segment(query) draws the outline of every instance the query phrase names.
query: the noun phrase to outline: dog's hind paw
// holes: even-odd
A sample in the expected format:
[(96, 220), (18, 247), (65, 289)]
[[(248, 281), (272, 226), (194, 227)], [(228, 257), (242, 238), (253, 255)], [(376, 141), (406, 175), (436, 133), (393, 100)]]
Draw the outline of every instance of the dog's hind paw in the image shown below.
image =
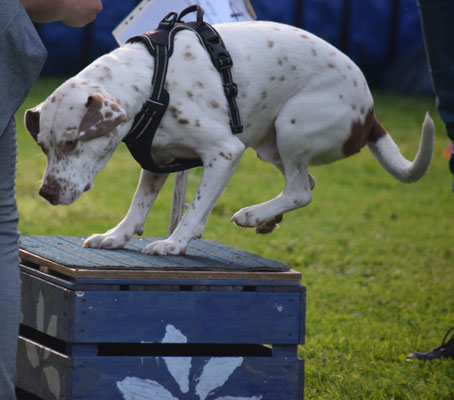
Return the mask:
[(272, 232), (277, 228), (279, 227), (278, 223), (282, 221), (283, 217), (283, 214), (278, 214), (275, 218), (257, 226), (255, 229), (257, 234), (267, 234)]
[(112, 249), (122, 248), (127, 243), (130, 238), (126, 235), (116, 236), (117, 235), (99, 234), (94, 234), (85, 240), (82, 247), (89, 248)]
[(156, 255), (180, 255), (185, 254), (187, 249), (186, 245), (180, 243), (176, 243), (175, 241), (168, 239), (164, 239), (166, 240), (161, 240), (155, 241), (146, 246), (141, 252), (145, 254)]
[(256, 218), (255, 219), (254, 213), (249, 210), (253, 207), (247, 207), (242, 209), (237, 212), (231, 217), (230, 222), (234, 223), (239, 226), (241, 227), (248, 228), (255, 227), (259, 225), (260, 225), (260, 221)]
[(261, 205), (257, 205), (243, 208), (237, 212), (233, 215), (230, 221), (241, 227), (250, 228), (255, 227), (259, 227), (263, 225), (268, 225), (273, 226), (282, 219), (282, 214), (276, 215), (270, 214), (268, 208), (263, 204), (259, 204)]

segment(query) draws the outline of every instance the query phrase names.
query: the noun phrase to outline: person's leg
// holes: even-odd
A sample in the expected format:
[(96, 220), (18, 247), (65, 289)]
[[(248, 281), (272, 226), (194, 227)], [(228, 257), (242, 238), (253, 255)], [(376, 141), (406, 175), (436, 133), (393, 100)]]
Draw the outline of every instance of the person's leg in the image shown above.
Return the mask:
[(14, 392), (17, 342), (20, 317), (20, 288), (18, 247), (17, 243), (19, 235), (17, 228), (18, 218), (15, 195), (16, 143), (16, 132), (14, 119), (12, 119), (6, 130), (0, 137), (0, 396), (2, 400), (11, 400), (16, 399)]
[(453, 44), (454, 30), (453, 20), (454, 14), (454, 2), (451, 0), (418, 0), (426, 48), (433, 84), (437, 98), (437, 104), (439, 112), (446, 125), (449, 138), (454, 141), (454, 48)]
[[(454, 16), (454, 2), (451, 0), (418, 0), (418, 4), (420, 12), (426, 49), (434, 88), (437, 100), (437, 104), (438, 110), (446, 126), (448, 136), (454, 143), (454, 48), (453, 44), (454, 30), (453, 20)], [(454, 153), (451, 153), (451, 159), (449, 165), (452, 173), (454, 174)]]
[[(454, 36), (454, 26), (452, 23), (454, 15), (454, 2), (451, 0), (418, 0), (425, 44), (434, 90), (436, 95), (438, 111), (445, 124), (448, 136), (454, 143), (454, 47), (451, 40)], [(407, 356), (407, 360), (412, 359), (432, 360), (442, 358), (454, 358), (454, 336), (447, 340), (448, 335), (452, 330), (451, 328), (446, 335), (441, 346), (435, 348), (426, 352), (417, 352), (411, 353)], [(454, 152), (452, 152), (449, 164), (450, 170), (454, 175)], [(454, 182), (452, 188), (454, 192)]]

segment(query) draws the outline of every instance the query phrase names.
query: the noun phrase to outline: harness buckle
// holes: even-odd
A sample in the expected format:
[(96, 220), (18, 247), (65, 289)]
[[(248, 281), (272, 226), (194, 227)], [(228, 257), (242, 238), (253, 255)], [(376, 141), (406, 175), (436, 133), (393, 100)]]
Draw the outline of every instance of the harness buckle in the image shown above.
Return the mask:
[(230, 68), (233, 66), (233, 62), (231, 57), (228, 55), (223, 55), (219, 57), (218, 57), (216, 62), (218, 66), (218, 68), (222, 70), (223, 69)]
[(231, 57), (226, 49), (224, 44), (219, 36), (215, 34), (211, 34), (210, 36), (205, 36), (205, 41), (207, 49), (211, 56), (213, 62), (218, 70), (229, 68), (233, 66), (233, 62)]
[(234, 134), (239, 134), (243, 132), (243, 126), (241, 125), (235, 125), (231, 124), (231, 129)]
[(236, 97), (238, 93), (238, 88), (236, 84), (232, 82), (233, 83), (226, 84), (222, 87), (224, 87), (224, 92), (227, 97)]

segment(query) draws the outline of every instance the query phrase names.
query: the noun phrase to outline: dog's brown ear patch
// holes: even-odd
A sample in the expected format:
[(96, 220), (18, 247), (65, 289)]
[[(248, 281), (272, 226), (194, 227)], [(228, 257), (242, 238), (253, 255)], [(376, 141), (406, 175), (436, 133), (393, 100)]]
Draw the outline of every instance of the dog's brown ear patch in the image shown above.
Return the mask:
[(41, 105), (38, 106), (32, 109), (28, 109), (25, 113), (24, 118), (24, 123), (27, 130), (31, 135), (36, 142), (40, 129), (40, 122), (39, 124), (40, 117)]
[(79, 138), (82, 140), (87, 140), (104, 135), (110, 132), (118, 125), (122, 122), (126, 122), (127, 118), (125, 111), (116, 103), (112, 100), (105, 97), (100, 94), (96, 93), (89, 96), (86, 103), (86, 112), (80, 123), (79, 130)]

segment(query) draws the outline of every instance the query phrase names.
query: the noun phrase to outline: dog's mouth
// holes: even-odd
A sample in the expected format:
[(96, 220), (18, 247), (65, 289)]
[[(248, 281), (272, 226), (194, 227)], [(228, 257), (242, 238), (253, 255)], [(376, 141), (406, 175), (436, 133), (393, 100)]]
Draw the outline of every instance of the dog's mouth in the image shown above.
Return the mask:
[(51, 205), (56, 206), (60, 204), (57, 200), (53, 199), (46, 199)]
[(40, 196), (47, 200), (51, 205), (68, 205), (73, 203), (82, 193), (90, 190), (94, 186), (90, 183), (87, 184), (82, 191), (75, 188), (69, 188), (65, 185), (61, 185), (57, 180), (49, 180), (44, 184), (43, 184), (39, 192)]
[(40, 190), (39, 194), (52, 205), (54, 206), (61, 205), (68, 205), (73, 203), (77, 197), (75, 196), (68, 196), (50, 195)]

